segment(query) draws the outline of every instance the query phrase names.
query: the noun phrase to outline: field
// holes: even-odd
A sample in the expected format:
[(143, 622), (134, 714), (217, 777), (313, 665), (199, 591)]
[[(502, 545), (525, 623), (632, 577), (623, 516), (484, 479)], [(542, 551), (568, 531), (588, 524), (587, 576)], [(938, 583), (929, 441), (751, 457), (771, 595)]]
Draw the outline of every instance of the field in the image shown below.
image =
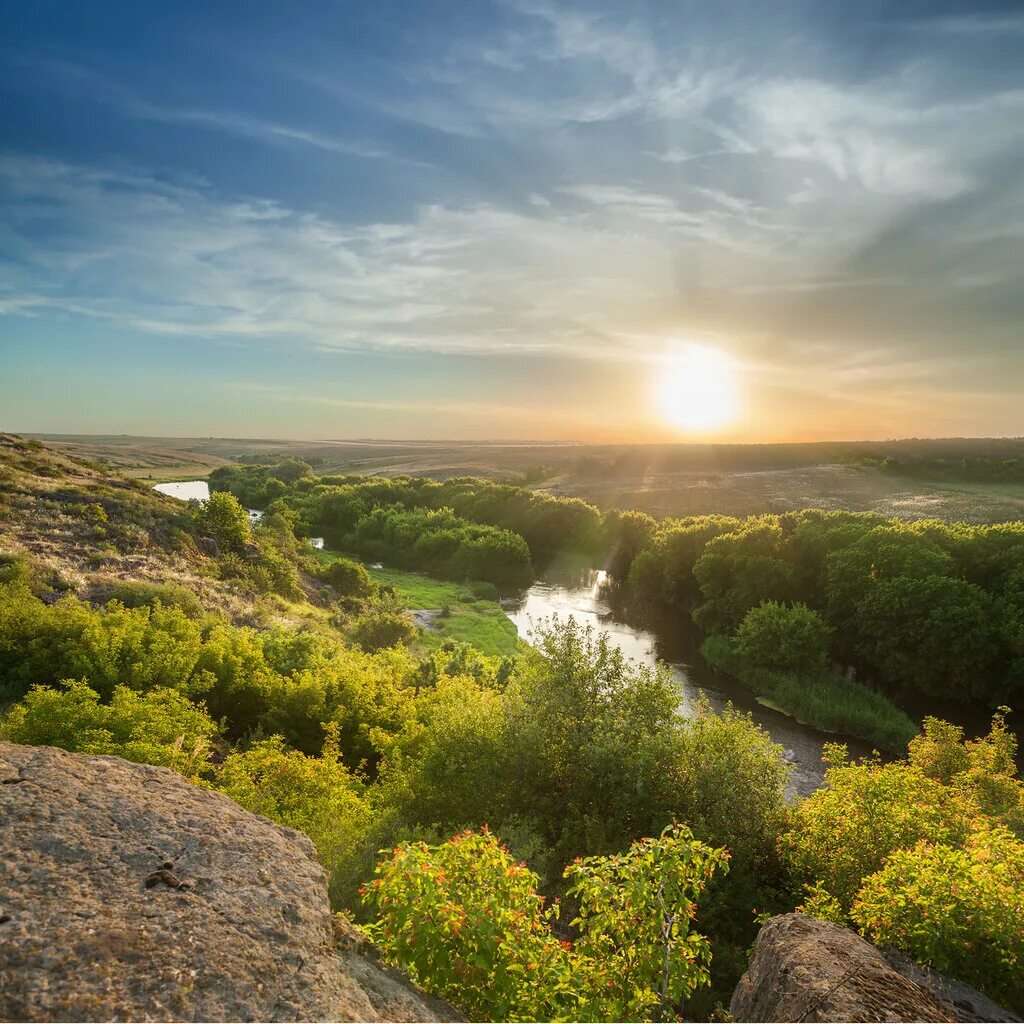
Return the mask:
[[(423, 626), (422, 643), (428, 649), (435, 648), (445, 638), (451, 638), (471, 645), (486, 655), (507, 655), (516, 652), (518, 632), (497, 601), (474, 596), (473, 585), (442, 581), (418, 573), (366, 565), (368, 571), (377, 584), (392, 586), (410, 610), (432, 614), (414, 616)], [(317, 554), (324, 563), (341, 556), (342, 552), (322, 551)]]
[(292, 441), (268, 439), (156, 438), (121, 436), (35, 435), (73, 454), (106, 461), (127, 474), (154, 481), (202, 476), (225, 462), (273, 461), (289, 454), (309, 460), (318, 472), (340, 472), (423, 475), (440, 479), (463, 475), (512, 480), (557, 494), (582, 497), (602, 507), (638, 508), (659, 516), (718, 512), (737, 516), (814, 507), (871, 511), (890, 516), (986, 522), (1024, 519), (1024, 471), (1016, 470), (1003, 478), (974, 478), (961, 465), (1024, 459), (1024, 439), (967, 439), (751, 445), (606, 445), (488, 442)]

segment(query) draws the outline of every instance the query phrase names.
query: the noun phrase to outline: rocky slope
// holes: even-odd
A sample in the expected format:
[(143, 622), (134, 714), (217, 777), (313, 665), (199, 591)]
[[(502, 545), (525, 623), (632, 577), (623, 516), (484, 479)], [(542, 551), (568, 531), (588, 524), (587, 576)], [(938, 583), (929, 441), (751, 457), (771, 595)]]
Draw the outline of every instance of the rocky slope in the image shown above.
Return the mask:
[(879, 949), (851, 930), (797, 913), (771, 918), (760, 930), (747, 970), (731, 998), (730, 1013), (735, 1021), (764, 1022), (968, 1021), (975, 1022), (1020, 1021), (1016, 1017), (970, 987), (929, 971), (893, 952)]
[(167, 769), (37, 747), (0, 744), (0, 1020), (249, 1020), (430, 1021), (458, 1019), (451, 1008), (419, 991), (394, 972), (382, 967), (349, 927), (329, 911), (325, 875), (306, 836), (250, 814), (222, 795), (192, 785)]

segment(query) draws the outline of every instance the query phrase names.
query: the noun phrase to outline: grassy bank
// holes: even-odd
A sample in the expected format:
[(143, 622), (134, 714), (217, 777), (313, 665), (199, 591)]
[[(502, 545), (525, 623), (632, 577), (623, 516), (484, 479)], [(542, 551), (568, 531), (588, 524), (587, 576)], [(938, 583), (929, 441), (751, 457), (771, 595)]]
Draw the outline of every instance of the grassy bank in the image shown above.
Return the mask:
[(826, 731), (840, 733), (861, 738), (888, 752), (904, 754), (909, 741), (919, 730), (912, 720), (884, 696), (862, 685), (826, 671), (812, 676), (774, 671), (755, 666), (736, 653), (730, 640), (720, 636), (708, 636), (701, 648), (701, 653), (709, 664), (736, 677), (758, 695), (762, 703), (791, 717), (799, 722)]
[[(498, 602), (487, 596), (494, 589), (487, 584), (461, 583), (440, 580), (413, 572), (388, 568), (375, 568), (366, 564), (367, 570), (377, 584), (393, 587), (409, 609), (442, 612), (433, 620), (432, 628), (423, 630), (422, 643), (428, 648), (435, 648), (445, 637), (465, 642), (487, 655), (507, 655), (515, 652), (518, 640), (517, 630)], [(326, 563), (340, 556), (342, 552), (320, 551), (317, 556)]]

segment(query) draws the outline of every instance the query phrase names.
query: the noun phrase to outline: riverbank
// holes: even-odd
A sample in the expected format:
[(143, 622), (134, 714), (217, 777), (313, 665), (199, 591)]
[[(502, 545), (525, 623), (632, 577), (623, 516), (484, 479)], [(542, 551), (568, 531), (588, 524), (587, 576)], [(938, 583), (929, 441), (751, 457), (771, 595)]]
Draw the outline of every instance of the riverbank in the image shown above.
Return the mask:
[(882, 751), (903, 756), (910, 740), (920, 730), (911, 719), (884, 696), (860, 684), (826, 671), (807, 676), (770, 670), (753, 665), (737, 653), (732, 642), (726, 637), (708, 636), (699, 650), (709, 665), (736, 678), (755, 693), (761, 703), (788, 716), (801, 723), (824, 731), (855, 736), (875, 745)]
[[(497, 600), (494, 586), (484, 583), (458, 583), (440, 580), (414, 572), (363, 563), (373, 580), (380, 585), (392, 587), (411, 611), (432, 613), (418, 618), (422, 627), (421, 642), (428, 650), (436, 648), (446, 638), (469, 644), (485, 655), (502, 656), (513, 654), (518, 647), (518, 631)], [(324, 550), (317, 552), (318, 559), (326, 564), (339, 557), (353, 557), (342, 552)]]

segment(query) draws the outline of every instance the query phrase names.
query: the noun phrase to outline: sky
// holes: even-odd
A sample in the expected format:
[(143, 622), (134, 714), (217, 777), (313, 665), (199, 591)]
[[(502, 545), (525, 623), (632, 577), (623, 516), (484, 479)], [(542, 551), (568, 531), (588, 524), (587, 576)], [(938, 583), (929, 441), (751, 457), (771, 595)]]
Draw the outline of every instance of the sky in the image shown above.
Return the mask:
[(9, 0), (0, 18), (0, 429), (41, 432), (302, 438), (544, 439), (609, 441), (748, 440), (1024, 435), (1024, 10), (1020, 3), (814, 2), (472, 0), (77, 2)]

